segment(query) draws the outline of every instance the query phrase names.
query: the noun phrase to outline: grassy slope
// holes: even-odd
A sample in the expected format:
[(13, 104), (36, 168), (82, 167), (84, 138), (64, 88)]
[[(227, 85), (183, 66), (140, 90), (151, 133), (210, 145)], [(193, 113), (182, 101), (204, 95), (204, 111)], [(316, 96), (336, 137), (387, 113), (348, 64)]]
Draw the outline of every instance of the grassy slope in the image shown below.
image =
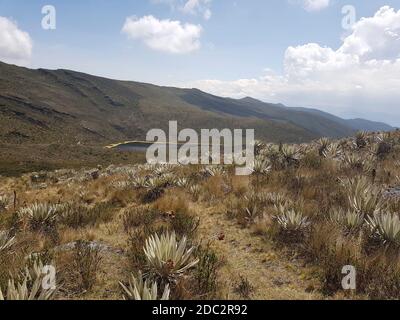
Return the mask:
[(112, 142), (129, 139), (144, 139), (146, 132), (150, 129), (160, 127), (166, 130), (168, 120), (177, 120), (182, 127), (201, 128), (254, 128), (258, 138), (270, 141), (299, 142), (309, 141), (322, 135), (333, 136), (343, 136), (351, 134), (351, 130), (325, 118), (305, 112), (295, 111), (275, 105), (243, 100), (236, 100), (216, 97), (197, 90), (189, 90), (156, 86), (148, 84), (112, 80), (66, 70), (30, 70), (0, 63), (0, 136), (3, 141), (10, 143), (97, 143)]
[(96, 146), (62, 145), (56, 144), (0, 144), (0, 175), (7, 176), (16, 176), (29, 172), (45, 170), (54, 170), (64, 168), (75, 168), (103, 166), (107, 166), (111, 164), (119, 165), (141, 163), (145, 162), (145, 155), (140, 153), (126, 152), (121, 152), (117, 150), (109, 150), (102, 147)]

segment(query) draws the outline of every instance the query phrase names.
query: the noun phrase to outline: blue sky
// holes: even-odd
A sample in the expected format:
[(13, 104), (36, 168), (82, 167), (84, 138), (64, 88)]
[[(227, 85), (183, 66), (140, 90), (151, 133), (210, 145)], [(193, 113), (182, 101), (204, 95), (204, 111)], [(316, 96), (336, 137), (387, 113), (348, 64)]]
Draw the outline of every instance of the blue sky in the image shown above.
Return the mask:
[[(400, 112), (397, 103), (399, 96), (395, 89), (400, 83), (400, 5), (399, 1), (303, 0), (128, 0), (111, 1), (105, 0), (46, 0), (0, 0), (0, 16), (15, 24), (19, 31), (28, 33), (32, 48), (28, 55), (18, 54), (18, 60), (12, 55), (26, 47), (19, 43), (11, 43), (12, 50), (0, 44), (0, 60), (36, 68), (66, 68), (113, 78), (149, 82), (157, 84), (199, 88), (220, 95), (238, 97), (249, 95), (271, 102), (282, 102), (292, 106), (316, 107), (346, 117), (363, 117), (389, 122), (400, 127)], [(56, 8), (56, 30), (44, 30), (41, 25), (43, 6), (51, 4)], [(357, 16), (355, 30), (344, 30), (342, 26), (342, 7), (353, 4)], [(158, 27), (165, 27), (174, 35), (156, 34), (149, 40), (148, 32), (153, 32)], [(305, 1), (325, 2), (330, 4), (313, 10), (306, 6)], [(367, 44), (369, 54), (354, 45), (360, 39)], [(390, 79), (386, 82), (384, 68), (391, 70)], [(185, 7), (188, 1), (198, 2), (199, 6)], [(357, 23), (363, 17), (371, 19), (366, 24)], [(376, 16), (377, 12), (385, 5), (389, 9)], [(379, 36), (386, 39), (384, 44), (375, 41)], [(170, 38), (179, 42), (176, 46), (170, 46)], [(371, 61), (383, 63), (371, 68)], [(391, 32), (389, 40), (385, 38), (388, 28)], [(343, 64), (348, 72), (343, 72)], [(152, 16), (151, 20), (142, 18)], [(133, 16), (128, 24), (127, 19)], [(355, 41), (352, 34), (358, 37)]]

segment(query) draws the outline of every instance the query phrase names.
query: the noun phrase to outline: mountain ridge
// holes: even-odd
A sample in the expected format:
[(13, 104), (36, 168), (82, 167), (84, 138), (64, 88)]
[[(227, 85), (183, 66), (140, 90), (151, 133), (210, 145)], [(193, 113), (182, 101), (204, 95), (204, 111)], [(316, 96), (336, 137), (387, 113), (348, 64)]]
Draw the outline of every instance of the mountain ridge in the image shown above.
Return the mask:
[(0, 63), (0, 138), (5, 143), (74, 143), (106, 144), (112, 142), (145, 138), (146, 132), (156, 127), (167, 131), (169, 120), (177, 120), (180, 127), (192, 128), (196, 130), (218, 128), (255, 129), (257, 138), (273, 142), (306, 142), (323, 136), (340, 137), (352, 135), (356, 131), (353, 126), (373, 128), (377, 123), (365, 120), (357, 120), (352, 126), (343, 119), (327, 114), (319, 114), (308, 109), (289, 108), (281, 104), (271, 104), (248, 97), (241, 99), (224, 98), (209, 94), (198, 89), (188, 89), (173, 87), (164, 87), (140, 82), (115, 80), (64, 69), (53, 70), (43, 69), (31, 69)]

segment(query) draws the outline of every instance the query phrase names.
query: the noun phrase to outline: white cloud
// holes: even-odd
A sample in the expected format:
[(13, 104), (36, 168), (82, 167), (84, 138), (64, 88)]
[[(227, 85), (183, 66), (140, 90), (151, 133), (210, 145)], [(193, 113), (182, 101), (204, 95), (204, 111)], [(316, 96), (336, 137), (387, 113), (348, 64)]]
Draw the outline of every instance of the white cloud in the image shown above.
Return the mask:
[(345, 39), (343, 45), (338, 52), (358, 56), (364, 61), (375, 59), (379, 60), (384, 59), (395, 59), (400, 58), (400, 10), (396, 12), (394, 9), (388, 6), (384, 6), (378, 10), (374, 17), (368, 18), (363, 18), (353, 26), (353, 33)]
[(179, 10), (187, 14), (198, 15), (202, 15), (204, 19), (209, 20), (212, 15), (211, 6), (212, 0), (151, 0), (152, 2), (157, 3), (161, 3), (169, 5), (173, 10)]
[(195, 14), (199, 14), (199, 13), (203, 15), (204, 19), (208, 20), (212, 17), (212, 13), (210, 8), (211, 0), (188, 0), (184, 5), (181, 10), (186, 13)]
[(9, 19), (4, 17), (0, 17), (0, 60), (5, 62), (18, 64), (23, 65), (28, 63), (32, 53), (32, 49), (33, 45), (32, 41), (28, 33), (23, 31), (18, 28), (17, 24)]
[(300, 46), (287, 48), (284, 58), (284, 72), (281, 76), (268, 70), (264, 75), (250, 79), (243, 79), (232, 81), (204, 80), (196, 82), (192, 85), (215, 94), (236, 97), (251, 96), (273, 102), (281, 102), (295, 106), (312, 106), (350, 116), (365, 116), (369, 114), (378, 119), (400, 124), (400, 12), (386, 6), (380, 9), (373, 17), (363, 18), (354, 25), (351, 34), (343, 40), (342, 44), (337, 50), (314, 43), (307, 44)]
[(143, 41), (146, 45), (152, 49), (165, 52), (177, 54), (183, 54), (192, 52), (200, 48), (200, 39), (202, 28), (200, 25), (187, 24), (183, 24), (179, 21), (165, 20), (159, 20), (151, 15), (140, 18), (132, 17), (127, 18), (121, 32), (126, 34), (129, 38)]
[(303, 0), (303, 4), (304, 8), (308, 11), (319, 11), (326, 8), (330, 5), (330, 0)]

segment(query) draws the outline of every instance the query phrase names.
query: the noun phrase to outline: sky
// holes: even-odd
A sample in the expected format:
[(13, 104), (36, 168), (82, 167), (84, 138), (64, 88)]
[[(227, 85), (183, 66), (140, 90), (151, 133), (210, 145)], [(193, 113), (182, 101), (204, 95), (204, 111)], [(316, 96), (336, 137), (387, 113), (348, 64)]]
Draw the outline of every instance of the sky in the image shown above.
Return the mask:
[(33, 68), (70, 69), (115, 79), (138, 81), (170, 86), (197, 88), (217, 95), (238, 98), (249, 96), (268, 102), (281, 103), (295, 107), (312, 107), (347, 118), (361, 117), (400, 126), (400, 0), (174, 0), (46, 0), (0, 0), (0, 61)]

